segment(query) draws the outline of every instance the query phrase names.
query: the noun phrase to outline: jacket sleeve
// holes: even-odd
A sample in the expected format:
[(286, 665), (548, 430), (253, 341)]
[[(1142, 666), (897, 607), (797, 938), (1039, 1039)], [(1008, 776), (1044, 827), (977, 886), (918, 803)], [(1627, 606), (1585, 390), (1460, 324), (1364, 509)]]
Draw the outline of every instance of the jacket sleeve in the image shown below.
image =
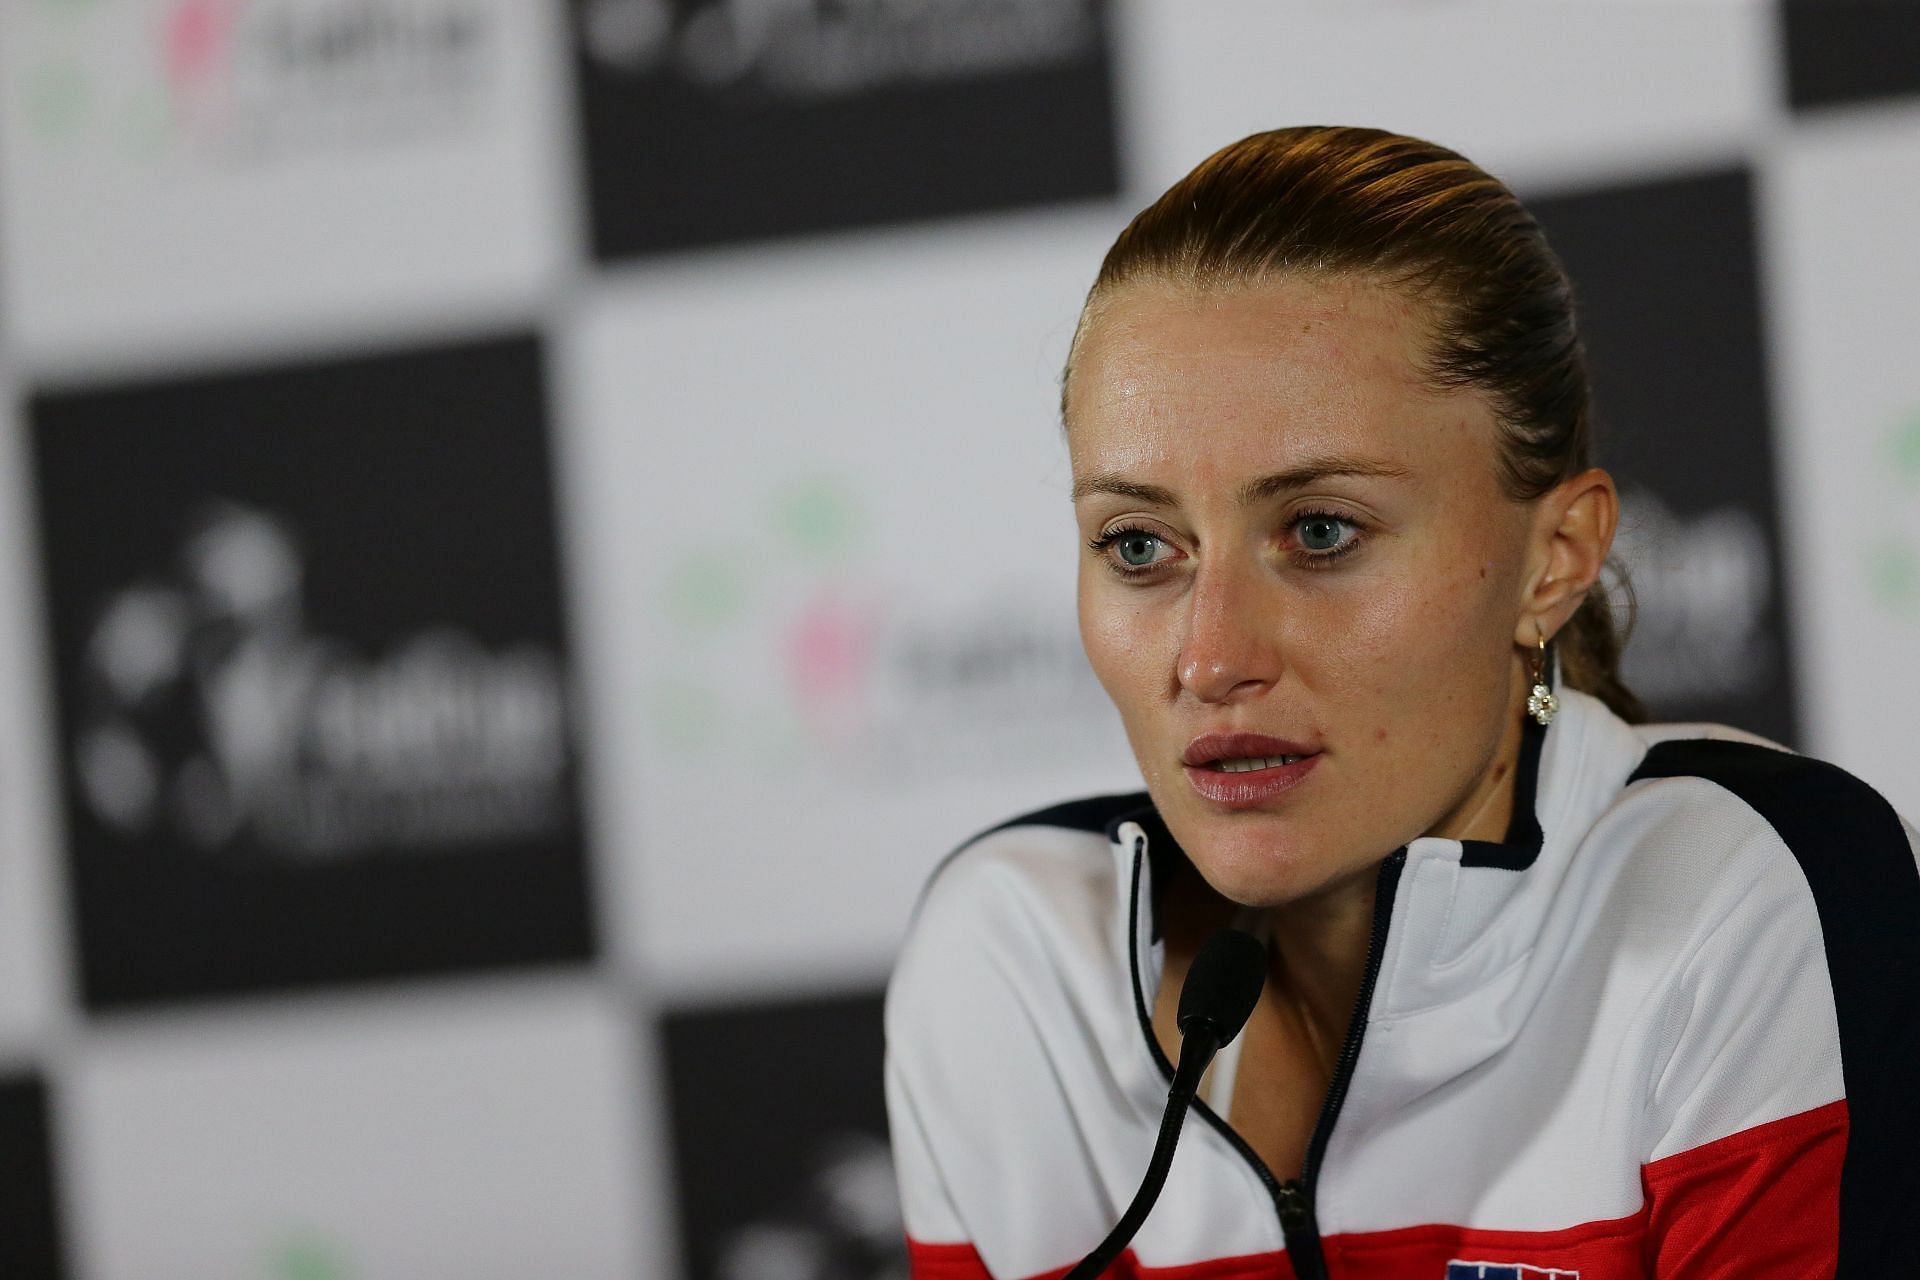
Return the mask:
[(919, 1113), (921, 1103), (890, 1050), (885, 1075), (886, 1097), (896, 1177), (899, 1185), (911, 1280), (992, 1280), (988, 1271), (969, 1239), (944, 1181)]
[(1838, 1037), (1817, 926), (1809, 903), (1779, 904), (1768, 886), (1755, 886), (1687, 962), (1661, 1020), (1672, 1051), (1655, 1078), (1651, 1102), (1656, 1139), (1642, 1175), (1648, 1218), (1649, 1273), (1656, 1277), (1770, 1280), (1831, 1276), (1837, 1251), (1839, 1178), (1848, 1127)]
[(1079, 1258), (1086, 1223), (1105, 1221), (1109, 1209), (1086, 1171), (1079, 1120), (1061, 1082), (1075, 1021), (1060, 974), (1059, 923), (1034, 901), (1033, 876), (1003, 851), (968, 852), (940, 874), (921, 903), (888, 987), (886, 1011), (886, 1097), (913, 1280), (1014, 1280), (1046, 1273)]
[(1856, 1131), (1863, 1121), (1879, 1125), (1910, 1120), (1920, 1075), (1920, 988), (1914, 988), (1920, 919), (1913, 830), (1895, 819), (1877, 841), (1773, 858), (1682, 964), (1660, 1016), (1660, 1042), (1650, 1094), (1651, 1150), (1642, 1172), (1648, 1220), (1648, 1271), (1655, 1277), (1770, 1279), (1920, 1273), (1920, 1256), (1892, 1209), (1904, 1220), (1919, 1189), (1909, 1140)]
[[(913, 1280), (983, 1280), (988, 1275), (972, 1245), (935, 1151), (938, 1111), (952, 1104), (938, 1061), (944, 1022), (960, 1013), (950, 1005), (956, 985), (942, 978), (942, 970), (965, 964), (964, 954), (954, 954), (956, 938), (932, 936), (952, 933), (937, 879), (921, 903), (888, 987), (886, 999), (884, 1085), (890, 1137)], [(936, 1112), (933, 1126), (926, 1119), (930, 1108)]]

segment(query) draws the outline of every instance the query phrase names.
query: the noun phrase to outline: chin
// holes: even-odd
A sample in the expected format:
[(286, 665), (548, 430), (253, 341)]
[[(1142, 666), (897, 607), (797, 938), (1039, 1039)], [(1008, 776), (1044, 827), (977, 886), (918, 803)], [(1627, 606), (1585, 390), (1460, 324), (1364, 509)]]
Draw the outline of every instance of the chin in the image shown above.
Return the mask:
[(1338, 877), (1340, 868), (1326, 859), (1324, 845), (1276, 823), (1225, 824), (1205, 822), (1182, 847), (1213, 890), (1241, 906), (1262, 909), (1279, 906), (1311, 895)]

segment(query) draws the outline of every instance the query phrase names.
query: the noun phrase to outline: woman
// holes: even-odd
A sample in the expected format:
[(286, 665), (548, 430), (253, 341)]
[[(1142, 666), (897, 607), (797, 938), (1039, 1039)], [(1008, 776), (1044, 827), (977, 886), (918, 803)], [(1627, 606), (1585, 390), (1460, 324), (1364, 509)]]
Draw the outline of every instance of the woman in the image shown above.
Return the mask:
[(916, 1276), (975, 1280), (1056, 1273), (1095, 1246), (1128, 1202), (1148, 1161), (1178, 1044), (1173, 1002), (1200, 941), (1233, 922), (1268, 940), (1269, 976), (1247, 1028), (1213, 1065), (1162, 1197), (1118, 1271), (1197, 1277), (1769, 1276), (1920, 1274), (1908, 1213), (1919, 1207), (1920, 889), (1913, 832), (1866, 786), (1833, 768), (1715, 726), (1638, 726), (1600, 580), (1619, 510), (1613, 481), (1589, 464), (1588, 390), (1566, 279), (1534, 222), (1505, 187), (1450, 150), (1375, 130), (1302, 127), (1253, 136), (1213, 156), (1133, 221), (1111, 250), (1085, 305), (1062, 387), (1080, 538), (1079, 616), (1087, 654), (1127, 728), (1147, 793), (1080, 801), (1004, 823), (949, 858), (925, 893), (888, 996), (888, 1100)]

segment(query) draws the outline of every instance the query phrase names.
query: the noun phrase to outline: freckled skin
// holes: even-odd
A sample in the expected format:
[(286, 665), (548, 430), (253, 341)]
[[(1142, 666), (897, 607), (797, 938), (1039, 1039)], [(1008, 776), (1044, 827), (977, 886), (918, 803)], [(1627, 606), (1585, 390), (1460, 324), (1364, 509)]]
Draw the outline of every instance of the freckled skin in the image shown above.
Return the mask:
[[(1499, 488), (1493, 411), (1477, 390), (1434, 391), (1419, 376), (1424, 314), (1417, 302), (1385, 285), (1358, 278), (1286, 277), (1224, 292), (1134, 283), (1103, 301), (1077, 346), (1068, 387), (1068, 441), (1076, 483), (1102, 473), (1171, 491), (1173, 505), (1096, 491), (1075, 502), (1082, 544), (1124, 524), (1159, 538), (1152, 577), (1123, 580), (1114, 549), (1082, 552), (1077, 602), (1084, 645), (1095, 672), (1117, 707), (1148, 788), (1171, 829), (1213, 889), (1242, 905), (1276, 907), (1323, 895), (1370, 893), (1373, 868), (1392, 850), (1425, 833), (1498, 840), (1506, 830), (1530, 643), (1536, 624), (1550, 635), (1576, 607), (1583, 569), (1555, 539), (1566, 504), (1514, 502)], [(1252, 811), (1229, 811), (1199, 796), (1184, 774), (1180, 756), (1194, 737), (1209, 730), (1248, 730), (1300, 742), (1322, 753), (1304, 784)], [(1246, 481), (1332, 455), (1370, 460), (1401, 475), (1327, 477), (1246, 506), (1236, 496)], [(1313, 562), (1299, 521), (1306, 512), (1344, 520), (1358, 547), (1335, 560)]]

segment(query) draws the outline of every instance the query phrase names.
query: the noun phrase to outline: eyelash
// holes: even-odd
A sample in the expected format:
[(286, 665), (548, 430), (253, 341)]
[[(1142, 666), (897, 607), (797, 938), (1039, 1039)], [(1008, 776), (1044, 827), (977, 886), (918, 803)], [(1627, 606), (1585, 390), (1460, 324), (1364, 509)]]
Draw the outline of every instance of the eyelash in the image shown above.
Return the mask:
[[(1357, 550), (1364, 540), (1359, 522), (1346, 515), (1329, 510), (1304, 510), (1295, 514), (1287, 528), (1294, 530), (1304, 523), (1315, 520), (1328, 520), (1348, 525), (1355, 533), (1338, 548), (1326, 551), (1295, 551), (1291, 553), (1297, 564), (1314, 571), (1330, 568), (1332, 563)], [(1140, 525), (1128, 524), (1111, 529), (1088, 542), (1090, 550), (1101, 555), (1110, 568), (1123, 578), (1140, 578), (1155, 573), (1159, 566), (1131, 567), (1117, 563), (1107, 552), (1118, 542), (1129, 536), (1144, 536), (1165, 542), (1161, 535)]]

